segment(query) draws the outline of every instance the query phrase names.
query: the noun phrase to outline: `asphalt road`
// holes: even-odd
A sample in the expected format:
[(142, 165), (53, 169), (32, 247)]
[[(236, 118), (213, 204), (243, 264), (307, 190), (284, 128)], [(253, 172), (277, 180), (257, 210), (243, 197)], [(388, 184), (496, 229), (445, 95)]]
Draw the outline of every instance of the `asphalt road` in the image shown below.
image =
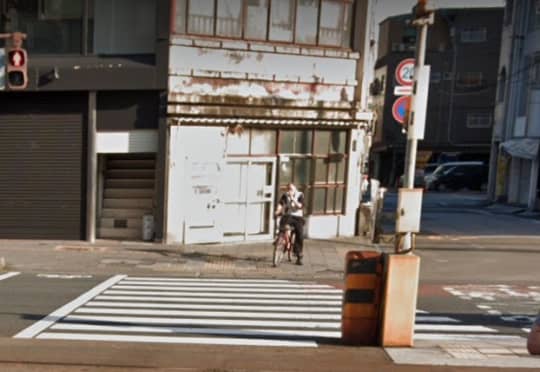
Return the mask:
[[(286, 370), (284, 363), (297, 370), (310, 361), (314, 370), (330, 370), (335, 356), (353, 362), (359, 355), (358, 349), (342, 346), (336, 333), (339, 329), (340, 307), (340, 281), (316, 280), (307, 287), (294, 280), (241, 282), (226, 277), (210, 282), (192, 277), (179, 280), (171, 275), (168, 283), (157, 274), (153, 277), (115, 277), (119, 272), (93, 274), (86, 270), (84, 275), (68, 275), (40, 274), (38, 262), (33, 271), (0, 279), (0, 343), (0, 361), (10, 361), (13, 370), (18, 370), (23, 361), (50, 364), (97, 365), (128, 369), (182, 366), (186, 368), (239, 368), (247, 366), (232, 357), (242, 352), (251, 355), (243, 362), (269, 370)], [(540, 249), (540, 221), (492, 211), (486, 208), (481, 194), (429, 194), (424, 199), (423, 232), (418, 238), (416, 251), (422, 260), (416, 327), (419, 343), (440, 340), (455, 342), (471, 339), (490, 342), (512, 342), (523, 350), (524, 340), (533, 318), (540, 309), (540, 279), (538, 272)], [(422, 371), (419, 367), (402, 366), (394, 369), (387, 355), (381, 349), (363, 349), (358, 363), (370, 370)], [(158, 323), (162, 317), (174, 318), (175, 325), (157, 333), (146, 326), (149, 318)], [(297, 307), (297, 314), (316, 312), (323, 325), (309, 318), (288, 319), (279, 316), (281, 312), (288, 312)], [(40, 320), (48, 321), (26, 339), (12, 339), (20, 332), (40, 324)], [(277, 297), (273, 289), (281, 285), (295, 294), (290, 298)], [(248, 333), (252, 323), (260, 328), (266, 324), (271, 335)], [(290, 303), (302, 290), (312, 297), (304, 303)], [(389, 195), (385, 207), (387, 213), (395, 209), (396, 195)], [(183, 322), (183, 318), (196, 318), (204, 311), (205, 323)], [(181, 338), (181, 348), (175, 349), (170, 335)], [(282, 350), (279, 362), (270, 359), (277, 350)], [(295, 343), (303, 343), (310, 347), (300, 352)], [(264, 342), (273, 342), (275, 349), (264, 349)], [(230, 294), (222, 299), (214, 293), (224, 291)], [(222, 335), (227, 339), (220, 345), (213, 344)], [(230, 324), (222, 325), (220, 318), (227, 318)], [(170, 292), (170, 297), (162, 298), (164, 290)], [(50, 338), (47, 343), (35, 338)], [(245, 344), (246, 333), (252, 340)], [(197, 348), (191, 342), (202, 343)], [(201, 286), (203, 291), (194, 296)], [(224, 355), (214, 354), (219, 349)], [(112, 280), (104, 287), (99, 285)], [(319, 348), (310, 351), (314, 344)]]

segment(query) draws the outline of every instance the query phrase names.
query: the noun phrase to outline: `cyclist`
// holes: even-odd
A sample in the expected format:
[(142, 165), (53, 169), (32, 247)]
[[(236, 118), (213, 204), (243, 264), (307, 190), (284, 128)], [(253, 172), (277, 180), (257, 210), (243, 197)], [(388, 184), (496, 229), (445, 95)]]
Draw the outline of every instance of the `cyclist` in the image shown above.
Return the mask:
[(303, 251), (303, 233), (304, 221), (303, 216), (304, 196), (302, 192), (298, 191), (294, 184), (291, 183), (287, 185), (287, 191), (281, 196), (275, 214), (277, 216), (282, 215), (280, 222), (280, 230), (282, 230), (287, 223), (294, 228), (295, 234), (295, 240), (293, 250), (293, 252), (297, 258), (296, 265), (302, 265)]

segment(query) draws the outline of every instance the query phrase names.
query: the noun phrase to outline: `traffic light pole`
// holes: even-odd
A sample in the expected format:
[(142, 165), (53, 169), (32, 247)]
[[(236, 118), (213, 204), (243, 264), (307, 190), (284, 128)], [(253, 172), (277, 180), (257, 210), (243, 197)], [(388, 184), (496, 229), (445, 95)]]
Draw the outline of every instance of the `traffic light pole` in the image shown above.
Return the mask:
[[(418, 38), (415, 56), (415, 70), (419, 71), (421, 66), (425, 66), (425, 59), (427, 40), (428, 27), (433, 23), (433, 12), (428, 15), (416, 18), (412, 24), (420, 29), (420, 37)], [(418, 138), (408, 138), (406, 146), (404, 182), (404, 187), (408, 189), (414, 189), (415, 174), (417, 157)], [(401, 239), (396, 239), (395, 246), (395, 253), (406, 252), (410, 252), (414, 248), (413, 239), (413, 233), (407, 231)], [(416, 78), (415, 81), (415, 87), (413, 91), (413, 95), (417, 95), (416, 88)], [(411, 121), (410, 116), (407, 120)]]

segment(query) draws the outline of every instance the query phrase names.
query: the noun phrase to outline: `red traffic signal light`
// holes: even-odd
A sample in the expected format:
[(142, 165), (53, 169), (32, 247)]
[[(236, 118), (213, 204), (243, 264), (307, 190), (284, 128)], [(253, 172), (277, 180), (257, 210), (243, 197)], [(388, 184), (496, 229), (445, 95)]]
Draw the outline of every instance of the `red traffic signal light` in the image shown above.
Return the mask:
[(19, 48), (14, 48), (7, 51), (7, 67), (6, 71), (7, 75), (7, 87), (11, 90), (21, 90), (26, 88), (28, 83), (27, 68), (27, 53), (25, 49)]

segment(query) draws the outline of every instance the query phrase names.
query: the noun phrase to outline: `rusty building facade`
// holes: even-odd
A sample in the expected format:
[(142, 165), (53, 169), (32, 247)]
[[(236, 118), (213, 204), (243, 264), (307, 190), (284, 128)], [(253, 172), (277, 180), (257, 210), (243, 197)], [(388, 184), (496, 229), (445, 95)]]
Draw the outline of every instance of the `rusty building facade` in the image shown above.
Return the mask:
[(332, 0), (309, 1), (303, 0), (173, 0), (170, 34), (166, 142), (165, 240), (170, 243), (203, 243), (237, 241), (270, 240), (273, 235), (274, 219), (273, 214), (279, 195), (289, 181), (295, 183), (306, 195), (306, 231), (308, 238), (354, 235), (356, 214), (359, 205), (361, 172), (367, 153), (367, 133), (370, 116), (361, 105), (363, 55), (368, 1)]
[(83, 240), (99, 238), (141, 239), (141, 215), (148, 214), (156, 216), (158, 238), (162, 231), (163, 204), (160, 200), (163, 176), (158, 147), (159, 127), (166, 124), (167, 65), (170, 10), (167, 2), (154, 0), (118, 0), (22, 1), (0, 0), (0, 33), (23, 32), (28, 35), (24, 45), (29, 55), (28, 86), (23, 92), (0, 91), (0, 238)]

